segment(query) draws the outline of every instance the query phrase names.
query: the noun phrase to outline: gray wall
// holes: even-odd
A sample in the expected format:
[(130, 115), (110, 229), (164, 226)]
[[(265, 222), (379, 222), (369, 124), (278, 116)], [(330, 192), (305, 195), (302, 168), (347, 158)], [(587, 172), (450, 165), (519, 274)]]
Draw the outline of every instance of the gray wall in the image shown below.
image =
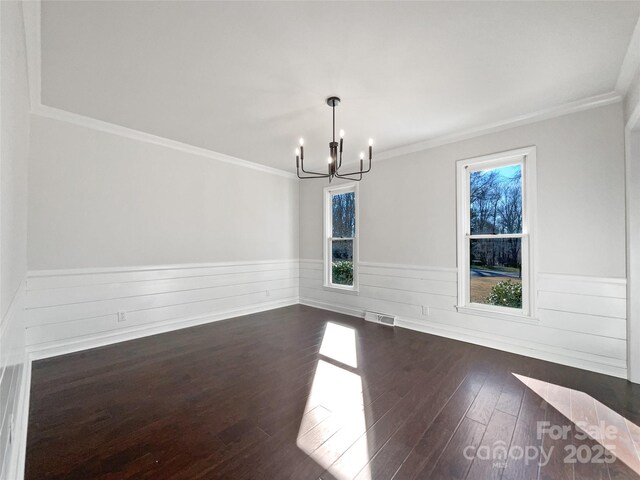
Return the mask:
[(298, 186), (296, 180), (235, 165), (145, 142), (34, 115), (32, 126), (32, 151), (30, 163), (29, 226), (28, 257), (30, 270), (220, 262), (232, 262), (298, 258)]
[[(440, 267), (456, 267), (456, 188), (455, 165), (456, 160), (532, 145), (537, 145), (538, 272), (613, 277), (625, 277), (625, 233), (624, 146), (622, 104), (617, 104), (568, 115), (374, 163), (372, 172), (360, 184), (360, 261)], [(300, 258), (322, 259), (322, 190), (325, 185), (323, 181), (303, 181), (300, 186)]]
[[(627, 342), (625, 259), (625, 200), (623, 122), (622, 104), (616, 104), (555, 118), (375, 163), (372, 171), (360, 184), (360, 291), (354, 296), (322, 286), (322, 189), (326, 182), (300, 182), (300, 250), (302, 259), (300, 269), (300, 296), (303, 303), (357, 315), (369, 310), (397, 315), (400, 326), (626, 378), (627, 374)], [(532, 319), (509, 319), (457, 310), (456, 231), (456, 160), (513, 149), (530, 145), (537, 146), (537, 196), (538, 216), (535, 290), (536, 310)]]
[(634, 112), (635, 108), (640, 104), (640, 67), (636, 72), (636, 73), (629, 87), (629, 89), (625, 96), (624, 103), (625, 125), (630, 120), (631, 116)]
[(626, 170), (627, 182), (627, 263), (628, 299), (627, 311), (628, 315), (628, 331), (629, 379), (636, 383), (640, 383), (640, 120), (637, 116), (640, 108), (640, 68), (638, 70), (625, 99)]
[(1, 61), (0, 80), (1, 87), (0, 98), (1, 107), (0, 150), (0, 381), (0, 478), (10, 478), (17, 468), (18, 442), (22, 411), (19, 399), (24, 385), (25, 340), (24, 317), (24, 290), (21, 286), (26, 274), (27, 202), (27, 174), (29, 139), (29, 98), (24, 34), (21, 2), (0, 2)]
[(1, 259), (1, 311), (3, 318), (26, 272), (27, 203), (27, 160), (29, 144), (29, 101), (24, 33), (22, 18), (22, 8), (20, 2), (2, 2), (3, 13), (2, 18), (2, 119), (2, 144), (0, 173), (1, 181), (1, 203), (0, 207), (1, 227), (0, 255)]

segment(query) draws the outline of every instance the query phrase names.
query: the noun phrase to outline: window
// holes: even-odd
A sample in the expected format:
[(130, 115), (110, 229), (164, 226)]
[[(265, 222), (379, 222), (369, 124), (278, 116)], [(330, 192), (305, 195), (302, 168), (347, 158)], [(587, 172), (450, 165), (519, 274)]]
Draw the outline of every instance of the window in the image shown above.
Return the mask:
[(534, 216), (535, 146), (513, 151), (466, 160), (458, 161), (458, 310), (470, 310), (500, 315), (534, 316), (533, 228)]
[(324, 251), (325, 279), (324, 283), (326, 287), (338, 288), (345, 290), (357, 290), (357, 282), (358, 217), (357, 212), (357, 184), (347, 184), (334, 187), (325, 187), (325, 240)]

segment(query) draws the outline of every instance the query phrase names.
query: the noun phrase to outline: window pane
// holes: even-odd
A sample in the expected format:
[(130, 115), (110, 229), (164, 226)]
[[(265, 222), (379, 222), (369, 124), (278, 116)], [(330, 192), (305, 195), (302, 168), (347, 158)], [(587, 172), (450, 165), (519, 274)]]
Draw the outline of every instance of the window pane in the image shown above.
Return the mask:
[(470, 177), (470, 231), (472, 235), (480, 234), (522, 233), (522, 196), (521, 165), (512, 165), (493, 169), (471, 172)]
[(521, 245), (521, 239), (470, 239), (470, 302), (517, 308), (522, 308), (522, 282)]
[(355, 237), (355, 192), (349, 192), (347, 193), (332, 195), (332, 237), (336, 238)]
[(332, 263), (331, 274), (331, 283), (341, 285), (353, 286), (353, 240), (334, 240), (332, 243), (332, 255), (331, 259)]

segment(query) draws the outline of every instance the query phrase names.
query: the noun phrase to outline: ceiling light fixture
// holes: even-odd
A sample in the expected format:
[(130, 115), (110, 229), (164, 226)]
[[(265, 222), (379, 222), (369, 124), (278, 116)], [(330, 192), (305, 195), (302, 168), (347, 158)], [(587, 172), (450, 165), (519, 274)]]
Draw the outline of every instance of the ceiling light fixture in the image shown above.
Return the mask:
[[(342, 165), (344, 130), (340, 130), (339, 134), (340, 138), (339, 142), (336, 141), (335, 127), (335, 107), (340, 104), (340, 98), (333, 96), (326, 99), (327, 104), (332, 108), (333, 124), (333, 135), (332, 140), (329, 144), (330, 155), (327, 160), (328, 164), (328, 173), (323, 173), (304, 170), (304, 140), (300, 137), (300, 147), (295, 150), (296, 156), (296, 167), (298, 179), (329, 178), (329, 183), (334, 177), (357, 181), (360, 181), (365, 173), (368, 173), (371, 169), (373, 140), (369, 138), (368, 155), (368, 168), (364, 170), (364, 152), (360, 152), (360, 167), (359, 171), (355, 171), (342, 173), (339, 170)], [(301, 171), (307, 175), (301, 175)]]

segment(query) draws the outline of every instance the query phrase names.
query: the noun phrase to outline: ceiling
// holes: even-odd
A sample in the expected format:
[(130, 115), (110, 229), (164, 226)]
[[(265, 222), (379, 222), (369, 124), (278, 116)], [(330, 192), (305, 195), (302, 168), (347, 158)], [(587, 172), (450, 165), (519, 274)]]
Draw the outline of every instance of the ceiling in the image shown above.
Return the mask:
[(297, 138), (304, 136), (309, 167), (324, 165), (331, 129), (331, 112), (324, 99), (333, 94), (343, 97), (337, 112), (337, 127), (345, 129), (345, 154), (355, 158), (372, 136), (378, 152), (612, 91), (640, 12), (640, 2), (355, 2), (351, 3), (293, 2), (72, 2), (42, 2), (42, 100), (44, 104), (292, 172)]

